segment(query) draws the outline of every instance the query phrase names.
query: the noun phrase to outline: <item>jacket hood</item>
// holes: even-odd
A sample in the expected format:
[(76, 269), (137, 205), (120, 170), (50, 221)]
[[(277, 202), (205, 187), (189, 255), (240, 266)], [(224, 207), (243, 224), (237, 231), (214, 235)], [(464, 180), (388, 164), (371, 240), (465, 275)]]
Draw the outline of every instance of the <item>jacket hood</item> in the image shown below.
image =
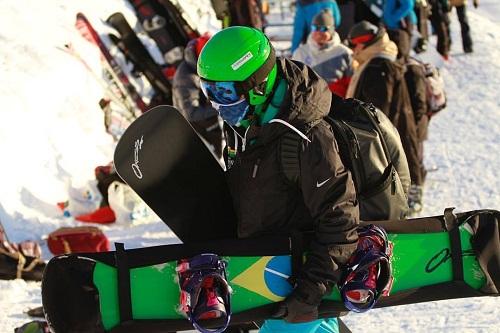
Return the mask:
[(305, 127), (307, 124), (315, 122), (323, 118), (329, 113), (331, 101), (331, 93), (325, 80), (309, 67), (302, 63), (287, 59), (282, 58), (278, 58), (277, 62), (282, 78), (286, 80), (288, 87), (286, 95), (279, 112), (276, 117), (285, 121), (296, 127), (301, 128)]
[(278, 74), (278, 82), (285, 80), (287, 85), (287, 89), (284, 97), (277, 114), (271, 122), (261, 127), (255, 125), (251, 125), (244, 137), (249, 140), (256, 138), (256, 142), (248, 148), (251, 149), (278, 139), (285, 132), (290, 131), (290, 127), (282, 123), (284, 122), (300, 132), (305, 133), (313, 126), (329, 113), (332, 98), (332, 94), (329, 89), (327, 83), (318, 74), (305, 64), (284, 58), (277, 58)]

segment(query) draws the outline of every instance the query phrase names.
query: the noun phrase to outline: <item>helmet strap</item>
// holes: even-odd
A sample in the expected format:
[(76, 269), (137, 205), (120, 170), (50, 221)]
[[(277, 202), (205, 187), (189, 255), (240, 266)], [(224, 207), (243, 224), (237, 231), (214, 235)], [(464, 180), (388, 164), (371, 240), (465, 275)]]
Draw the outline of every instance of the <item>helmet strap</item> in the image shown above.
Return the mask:
[[(249, 77), (245, 81), (240, 82), (240, 86), (243, 92), (248, 92), (253, 89), (257, 87), (266, 79), (273, 68), (276, 62), (276, 58), (274, 49), (271, 45), (271, 50), (269, 55), (265, 63), (256, 71)], [(258, 92), (262, 92), (260, 88)], [(263, 93), (265, 93), (265, 87)]]

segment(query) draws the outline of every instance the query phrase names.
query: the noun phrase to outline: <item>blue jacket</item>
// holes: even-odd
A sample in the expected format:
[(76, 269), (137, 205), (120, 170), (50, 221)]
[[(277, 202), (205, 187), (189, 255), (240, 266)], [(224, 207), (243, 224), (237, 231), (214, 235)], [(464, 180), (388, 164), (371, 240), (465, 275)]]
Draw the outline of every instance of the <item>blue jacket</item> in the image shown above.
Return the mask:
[(383, 21), (388, 29), (400, 29), (405, 28), (401, 25), (401, 21), (407, 18), (411, 24), (417, 24), (417, 19), (416, 15), (414, 11), (415, 0), (386, 0), (383, 9)]
[(296, 8), (291, 49), (292, 53), (296, 50), (302, 41), (304, 39), (309, 35), (313, 17), (322, 10), (326, 8), (330, 9), (333, 15), (336, 27), (340, 26), (341, 17), (339, 8), (335, 0), (315, 0), (311, 1), (297, 1)]

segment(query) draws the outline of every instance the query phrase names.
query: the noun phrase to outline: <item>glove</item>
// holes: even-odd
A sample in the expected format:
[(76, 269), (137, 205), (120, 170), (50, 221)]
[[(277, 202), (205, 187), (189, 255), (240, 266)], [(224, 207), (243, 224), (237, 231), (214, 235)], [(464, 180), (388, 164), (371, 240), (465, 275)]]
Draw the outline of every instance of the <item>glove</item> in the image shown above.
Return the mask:
[(300, 300), (293, 294), (292, 294), (279, 304), (277, 310), (270, 316), (274, 319), (282, 319), (287, 322), (294, 323), (309, 322), (318, 319), (318, 306), (305, 303)]
[(306, 280), (301, 280), (297, 285), (293, 292), (283, 301), (278, 306), (274, 313), (270, 316), (274, 319), (282, 319), (288, 322), (293, 323), (309, 322), (318, 319), (318, 307), (324, 294), (326, 293), (326, 288), (322, 285), (313, 283)]
[(474, 8), (478, 8), (479, 4), (479, 0), (473, 0), (473, 4)]

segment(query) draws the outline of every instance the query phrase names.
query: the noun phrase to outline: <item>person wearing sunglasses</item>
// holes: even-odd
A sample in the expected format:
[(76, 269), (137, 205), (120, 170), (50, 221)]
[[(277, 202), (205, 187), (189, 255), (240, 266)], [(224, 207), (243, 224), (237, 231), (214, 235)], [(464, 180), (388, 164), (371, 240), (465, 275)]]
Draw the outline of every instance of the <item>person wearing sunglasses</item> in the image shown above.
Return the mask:
[[(326, 82), (309, 67), (302, 63), (283, 58), (277, 58), (270, 42), (260, 30), (238, 26), (224, 29), (216, 34), (207, 42), (198, 59), (198, 73), (200, 77), (202, 90), (226, 123), (226, 142), (225, 156), (228, 182), (236, 212), (238, 237), (243, 238), (274, 234), (289, 235), (294, 232), (312, 231), (313, 237), (305, 262), (297, 275), (291, 278), (290, 293), (276, 308), (271, 319), (266, 320), (260, 332), (338, 332), (336, 318), (318, 319), (318, 307), (323, 296), (331, 292), (333, 286), (340, 279), (341, 269), (356, 248), (358, 238), (356, 228), (359, 222), (359, 210), (351, 175), (342, 163), (333, 133), (323, 118), (329, 113), (332, 97)], [(290, 135), (299, 140), (296, 149), (291, 151), (295, 156), (294, 161), (300, 161), (300, 177), (293, 183), (287, 179), (283, 169), (284, 148)]]
[(334, 18), (335, 26), (338, 27), (341, 23), (341, 16), (337, 1), (333, 0), (299, 0), (295, 2), (295, 11), (291, 50), (292, 53), (298, 48), (301, 43), (305, 43), (310, 31), (313, 18), (316, 14), (325, 9), (330, 10)]
[(332, 13), (326, 9), (316, 15), (312, 22), (311, 31), (305, 44), (301, 44), (297, 50), (292, 54), (292, 59), (302, 62), (311, 67), (323, 78), (328, 82), (330, 90), (341, 97), (345, 96), (350, 79), (353, 73), (352, 62), (352, 51), (342, 43), (339, 36), (335, 30), (334, 19)]

